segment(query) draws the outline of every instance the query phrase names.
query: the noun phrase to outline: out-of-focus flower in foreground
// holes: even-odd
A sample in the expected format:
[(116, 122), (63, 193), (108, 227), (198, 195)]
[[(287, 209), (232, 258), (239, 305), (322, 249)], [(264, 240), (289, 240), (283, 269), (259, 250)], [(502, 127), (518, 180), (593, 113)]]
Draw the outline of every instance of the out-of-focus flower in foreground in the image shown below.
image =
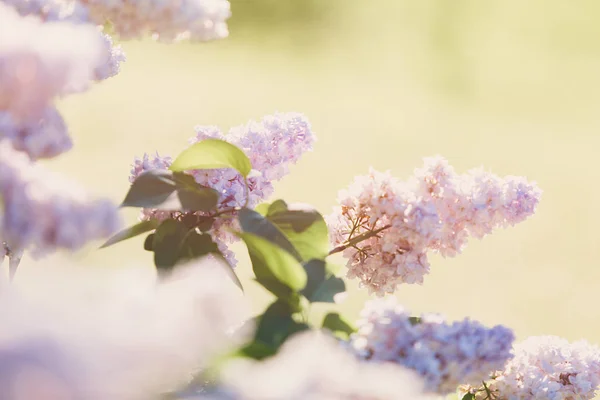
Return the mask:
[(34, 254), (40, 255), (59, 249), (78, 250), (89, 241), (104, 238), (119, 228), (120, 218), (116, 207), (108, 199), (94, 199), (82, 188), (58, 175), (51, 173), (41, 165), (32, 162), (24, 153), (16, 151), (7, 140), (0, 140), (0, 216), (0, 242), (5, 242), (12, 251), (32, 250)]
[(171, 41), (185, 39), (204, 41), (226, 38), (229, 32), (226, 22), (231, 15), (230, 4), (228, 0), (183, 0), (176, 2), (157, 0), (119, 0), (115, 1), (107, 0), (85, 0), (81, 1), (71, 0), (1, 0), (16, 8), (23, 15), (36, 15), (48, 21), (67, 21), (73, 23), (82, 23), (102, 26), (109, 21), (113, 30), (122, 39), (132, 39), (150, 35), (162, 41)]
[(10, 111), (16, 119), (38, 118), (56, 96), (86, 90), (95, 76), (95, 71), (108, 61), (105, 52), (106, 43), (94, 25), (77, 25), (66, 22), (45, 22), (34, 16), (22, 17), (12, 8), (0, 2), (0, 110)]
[(80, 268), (41, 270), (36, 279), (44, 279), (44, 284), (29, 290), (26, 284), (3, 288), (0, 297), (0, 318), (2, 325), (0, 332), (0, 398), (4, 400), (107, 400), (145, 400), (155, 398), (186, 383), (220, 352), (245, 339), (244, 332), (231, 333), (247, 316), (241, 293), (223, 272), (222, 267), (206, 260), (192, 265), (178, 267), (169, 278), (157, 282), (154, 270), (128, 268), (108, 271)]
[(289, 339), (274, 357), (261, 362), (240, 361), (226, 367), (222, 380), (223, 385), (217, 394), (193, 397), (196, 400), (347, 400), (408, 400), (430, 398), (422, 393), (422, 380), (410, 371), (393, 364), (384, 365), (359, 361), (334, 339), (325, 333), (312, 331), (298, 334)]

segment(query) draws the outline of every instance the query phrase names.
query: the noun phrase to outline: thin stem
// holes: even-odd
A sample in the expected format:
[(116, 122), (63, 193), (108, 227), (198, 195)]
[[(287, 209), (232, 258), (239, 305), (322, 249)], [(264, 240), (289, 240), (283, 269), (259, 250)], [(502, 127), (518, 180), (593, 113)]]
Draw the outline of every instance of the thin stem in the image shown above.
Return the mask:
[(245, 208), (248, 206), (249, 200), (250, 189), (248, 183), (248, 181), (246, 176), (244, 176), (245, 195), (245, 199), (244, 208)]
[(215, 213), (208, 216), (214, 218), (222, 215), (236, 212), (241, 210), (241, 208), (239, 207), (230, 207), (218, 211)]
[(363, 241), (375, 236), (382, 231), (391, 227), (391, 225), (385, 225), (385, 226), (359, 235), (353, 238), (348, 240), (347, 242), (342, 245), (336, 247), (329, 252), (328, 255), (332, 255), (343, 251), (348, 248), (353, 247), (357, 244)]
[(495, 398), (493, 397), (491, 392), (487, 386), (485, 382), (486, 381), (482, 381), (486, 394), (486, 399), (492, 400)]

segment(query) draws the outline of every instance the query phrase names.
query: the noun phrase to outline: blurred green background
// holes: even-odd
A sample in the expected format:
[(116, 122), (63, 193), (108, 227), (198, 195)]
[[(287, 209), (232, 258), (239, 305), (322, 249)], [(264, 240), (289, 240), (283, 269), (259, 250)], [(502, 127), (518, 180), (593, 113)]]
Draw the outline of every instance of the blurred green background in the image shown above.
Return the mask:
[[(459, 257), (452, 259), (431, 256), (432, 269), (423, 286), (401, 286), (397, 295), (413, 312), (436, 311), (455, 319), (471, 316), (488, 324), (504, 324), (513, 327), (520, 339), (530, 335), (555, 334), (571, 339), (585, 338), (600, 344), (600, 312), (597, 308), (600, 284), (598, 233), (600, 193), (599, 151), (600, 61), (600, 5), (597, 1), (509, 0), (483, 2), (474, 0), (375, 0), (371, 1), (313, 0), (233, 0), (229, 39), (212, 43), (167, 45), (146, 41), (123, 42), (128, 58), (120, 75), (98, 85), (86, 94), (68, 97), (59, 103), (76, 141), (74, 151), (47, 163), (54, 170), (65, 173), (97, 193), (121, 201), (129, 185), (128, 176), (133, 157), (148, 152), (175, 155), (184, 148), (196, 124), (219, 125), (223, 130), (276, 111), (298, 111), (307, 114), (319, 139), (314, 152), (306, 155), (287, 178), (278, 184), (275, 198), (312, 204), (324, 213), (329, 213), (339, 191), (370, 166), (407, 178), (426, 156), (441, 154), (460, 172), (481, 165), (500, 175), (523, 175), (538, 182), (544, 193), (537, 215), (513, 228), (499, 231), (481, 241), (473, 240)], [(152, 268), (151, 254), (143, 251), (141, 237), (99, 252), (94, 246), (74, 256), (59, 254), (38, 261), (24, 260), (17, 281), (32, 288), (44, 284), (43, 274), (71, 268), (106, 268), (107, 274), (124, 267)], [(243, 247), (236, 245), (241, 263), (238, 271), (247, 283), (247, 292), (257, 311), (270, 297), (249, 281), (250, 271)], [(368, 296), (350, 280), (351, 294), (341, 308), (354, 319)], [(128, 224), (136, 221), (136, 211), (122, 212)]]

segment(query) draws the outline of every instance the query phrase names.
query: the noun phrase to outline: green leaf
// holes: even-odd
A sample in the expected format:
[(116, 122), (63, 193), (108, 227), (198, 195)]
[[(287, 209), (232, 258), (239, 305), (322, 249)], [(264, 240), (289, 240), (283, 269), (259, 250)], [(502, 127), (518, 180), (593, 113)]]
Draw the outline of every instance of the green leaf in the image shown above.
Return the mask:
[(334, 303), (334, 297), (336, 294), (345, 292), (345, 282), (341, 279), (330, 274), (325, 261), (314, 259), (303, 265), (303, 266), (307, 273), (308, 278), (306, 287), (300, 292), (306, 297), (309, 302), (319, 302)]
[(297, 332), (309, 329), (308, 325), (296, 322), (292, 316), (293, 311), (289, 306), (280, 300), (277, 300), (268, 307), (261, 317), (255, 335), (255, 341), (272, 348), (276, 349), (290, 336)]
[(348, 339), (350, 335), (356, 331), (356, 329), (346, 319), (342, 317), (337, 313), (330, 313), (325, 316), (322, 327), (327, 329), (343, 339)]
[(123, 230), (119, 232), (113, 236), (104, 243), (100, 248), (105, 248), (117, 243), (134, 237), (144, 233), (155, 229), (158, 225), (160, 221), (154, 220), (146, 220), (148, 221), (143, 221), (137, 224)]
[(205, 256), (212, 253), (220, 253), (217, 245), (209, 234), (199, 233), (194, 230), (190, 230), (185, 236), (181, 244), (179, 252), (179, 260), (184, 261), (188, 261)]
[(173, 178), (176, 184), (179, 199), (183, 208), (180, 209), (187, 211), (203, 211), (207, 212), (212, 210), (216, 207), (219, 200), (219, 193), (214, 189), (199, 184), (191, 175), (180, 172), (173, 172)]
[(320, 213), (312, 209), (298, 209), (288, 208), (286, 204), (282, 200), (278, 200), (271, 205), (266, 218), (279, 228), (284, 233), (300, 255), (303, 261), (307, 261), (313, 259), (324, 259), (328, 254), (330, 245), (328, 228), (324, 219)]
[(283, 232), (271, 222), (257, 212), (243, 207), (239, 212), (238, 218), (243, 231), (259, 236), (275, 244), (292, 255), (299, 261), (301, 261), (301, 257)]
[(153, 251), (153, 249), (154, 233), (152, 233), (147, 236), (144, 242), (144, 249), (148, 251)]
[(318, 289), (325, 281), (326, 277), (325, 263), (321, 260), (312, 260), (307, 263), (303, 264), (303, 266), (307, 274), (307, 283), (303, 290), (300, 293), (309, 299)]
[(192, 145), (182, 152), (171, 165), (170, 170), (175, 171), (183, 171), (199, 169), (208, 169), (231, 168), (236, 169), (242, 176), (247, 177), (252, 168), (250, 161), (243, 151), (237, 147), (227, 142), (216, 139), (206, 139)]
[(182, 173), (163, 170), (149, 170), (140, 174), (132, 184), (121, 207), (133, 207), (154, 208), (167, 211), (210, 211), (218, 204), (219, 194), (213, 189), (205, 187), (197, 183), (192, 176)]
[(213, 257), (220, 259), (222, 267), (225, 268), (225, 271), (227, 274), (232, 280), (236, 286), (238, 286), (243, 293), (244, 289), (242, 284), (234, 270), (234, 269), (228, 262), (222, 254), (220, 251), (219, 253), (217, 253), (213, 254)]
[(462, 398), (461, 400), (475, 400), (475, 395), (471, 393), (466, 393)]
[(416, 325), (422, 322), (420, 317), (411, 316), (413, 317), (409, 317), (409, 321), (411, 324), (412, 325)]
[(204, 233), (200, 233), (193, 229), (187, 233), (183, 239), (179, 252), (177, 263), (185, 262), (204, 257), (210, 254), (222, 261), (220, 263), (234, 283), (243, 291), (243, 287), (237, 275), (219, 250), (217, 245), (209, 234)]
[(168, 219), (164, 221), (157, 227), (152, 245), (154, 253), (154, 258), (155, 266), (159, 269), (170, 269), (175, 266), (180, 257), (180, 250), (187, 234), (188, 230), (183, 222), (171, 219)]
[(267, 215), (270, 205), (270, 203), (261, 203), (254, 208), (254, 211), (258, 212), (260, 215), (265, 216)]
[(272, 356), (276, 354), (277, 350), (260, 342), (251, 342), (245, 346), (240, 349), (237, 354), (238, 355), (243, 357), (250, 358), (257, 360), (262, 360), (268, 357)]
[(202, 232), (207, 232), (211, 229), (213, 224), (215, 220), (215, 218), (211, 217), (203, 216), (205, 217), (201, 217), (197, 225), (197, 228)]
[(286, 295), (281, 292), (281, 285), (294, 291), (298, 291), (305, 287), (307, 280), (307, 276), (302, 266), (291, 254), (265, 239), (256, 235), (249, 233), (236, 233), (245, 243), (248, 249), (257, 281), (278, 296)]
[(310, 297), (307, 297), (309, 301), (314, 302), (334, 303), (334, 296), (339, 293), (342, 293), (346, 291), (345, 282), (340, 278), (333, 276), (331, 276), (326, 279)]
[(281, 199), (277, 199), (279, 200), (276, 200), (272, 203), (269, 206), (267, 215), (272, 215), (278, 212), (283, 212), (288, 210), (288, 206), (286, 202)]

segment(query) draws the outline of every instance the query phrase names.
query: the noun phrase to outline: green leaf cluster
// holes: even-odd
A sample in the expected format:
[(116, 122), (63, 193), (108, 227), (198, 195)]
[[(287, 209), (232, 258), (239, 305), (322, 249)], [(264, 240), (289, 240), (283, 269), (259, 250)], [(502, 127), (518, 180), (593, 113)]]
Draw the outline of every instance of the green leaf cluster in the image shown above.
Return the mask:
[[(336, 267), (328, 262), (329, 248), (328, 228), (322, 215), (314, 209), (289, 205), (282, 200), (258, 206), (255, 210), (245, 207), (226, 210), (218, 210), (219, 195), (214, 189), (198, 184), (187, 171), (202, 169), (233, 168), (246, 180), (252, 169), (251, 163), (242, 150), (227, 142), (215, 138), (196, 143), (185, 150), (177, 157), (168, 170), (150, 170), (140, 174), (132, 184), (122, 204), (123, 207), (136, 207), (170, 211), (172, 216), (164, 221), (150, 220), (141, 222), (118, 233), (101, 246), (106, 247), (143, 234), (147, 234), (143, 245), (145, 250), (152, 252), (156, 268), (163, 273), (167, 273), (178, 264), (209, 255), (223, 258), (209, 232), (217, 218), (223, 218), (227, 212), (237, 217), (241, 231), (235, 233), (247, 247), (256, 281), (274, 296), (273, 302), (254, 320), (257, 328), (253, 339), (238, 351), (236, 355), (259, 359), (272, 355), (291, 335), (310, 328), (307, 317), (312, 303), (333, 303), (336, 295), (346, 290), (344, 281), (335, 275)], [(330, 313), (324, 319), (320, 327), (329, 330), (341, 338), (347, 338), (356, 329), (338, 313)], [(233, 270), (228, 268), (232, 278), (241, 287), (239, 280)]]

